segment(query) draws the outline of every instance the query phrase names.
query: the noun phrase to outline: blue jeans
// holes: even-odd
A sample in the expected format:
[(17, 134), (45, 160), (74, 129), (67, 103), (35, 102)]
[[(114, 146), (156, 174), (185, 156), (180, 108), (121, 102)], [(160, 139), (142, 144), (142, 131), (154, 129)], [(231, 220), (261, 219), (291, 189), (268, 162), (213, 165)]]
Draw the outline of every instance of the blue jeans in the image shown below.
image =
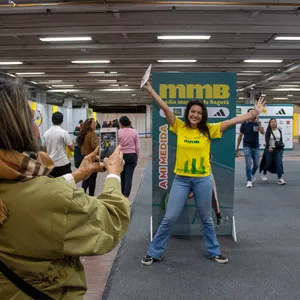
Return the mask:
[[(282, 178), (283, 170), (282, 157), (283, 159), (283, 151), (282, 149), (278, 150), (275, 150), (275, 147), (272, 152), (271, 152), (267, 150), (265, 151), (266, 159), (266, 166), (265, 170), (267, 170), (271, 167), (272, 163), (274, 163), (275, 162), (278, 179), (280, 179)], [(262, 172), (266, 175), (266, 171)]]
[(211, 213), (212, 207), (211, 201), (212, 197), (212, 176), (202, 177), (192, 177), (176, 175), (172, 185), (165, 215), (155, 235), (155, 236), (148, 249), (147, 254), (155, 258), (160, 258), (167, 246), (168, 241), (170, 237), (172, 229), (179, 217), (187, 201), (189, 193), (193, 191), (195, 200), (202, 225), (202, 229), (204, 242), (207, 249), (208, 257), (216, 256), (221, 254), (215, 231), (214, 225)]
[[(246, 165), (246, 173), (247, 181), (252, 181), (252, 177), (256, 172), (258, 168), (259, 164), (259, 156), (260, 158), (259, 148), (256, 148), (244, 147), (244, 153)], [(252, 165), (252, 160), (253, 162), (253, 168)]]

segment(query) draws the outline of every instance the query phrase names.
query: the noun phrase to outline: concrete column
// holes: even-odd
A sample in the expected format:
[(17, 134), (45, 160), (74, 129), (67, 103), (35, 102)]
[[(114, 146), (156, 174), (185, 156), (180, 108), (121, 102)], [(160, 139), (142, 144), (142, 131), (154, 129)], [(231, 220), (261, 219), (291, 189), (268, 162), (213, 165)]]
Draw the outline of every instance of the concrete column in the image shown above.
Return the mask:
[(71, 133), (74, 130), (73, 125), (73, 119), (72, 104), (73, 98), (69, 97), (64, 99), (63, 107), (64, 121), (62, 127), (66, 130)]
[[(147, 133), (153, 132), (152, 131), (152, 105), (146, 105), (146, 109), (145, 124), (145, 129), (146, 133)], [(149, 136), (150, 138), (150, 135), (148, 134), (146, 136), (146, 137)]]
[(37, 94), (36, 98), (36, 102), (43, 104), (46, 104), (46, 92), (44, 91), (38, 91)]

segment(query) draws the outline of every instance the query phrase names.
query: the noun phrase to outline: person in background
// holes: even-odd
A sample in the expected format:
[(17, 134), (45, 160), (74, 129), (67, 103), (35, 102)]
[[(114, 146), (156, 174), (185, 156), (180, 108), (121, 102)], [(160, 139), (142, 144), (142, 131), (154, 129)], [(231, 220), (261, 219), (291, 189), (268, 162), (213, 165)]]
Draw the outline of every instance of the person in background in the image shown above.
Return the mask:
[(229, 260), (221, 253), (220, 246), (217, 239), (211, 213), (212, 185), (212, 181), (210, 159), (210, 149), (211, 139), (221, 138), (224, 131), (238, 123), (258, 117), (264, 108), (266, 101), (261, 97), (255, 105), (254, 109), (247, 113), (219, 123), (207, 123), (208, 117), (207, 109), (203, 102), (196, 100), (189, 101), (186, 107), (184, 115), (184, 121), (181, 121), (154, 90), (148, 81), (144, 87), (152, 97), (158, 107), (163, 110), (167, 121), (170, 125), (170, 130), (177, 135), (177, 145), (175, 167), (174, 171), (176, 174), (170, 192), (166, 213), (153, 239), (148, 248), (146, 255), (141, 261), (141, 263), (148, 266), (155, 262), (160, 261), (163, 253), (166, 248), (173, 227), (180, 216), (190, 192), (194, 192), (194, 197), (202, 225), (203, 240), (207, 250), (207, 258), (220, 264), (226, 264)]
[[(264, 134), (264, 129), (259, 121), (258, 117), (253, 117), (252, 119), (242, 123), (240, 129), (240, 133), (237, 140), (236, 153), (237, 155), (241, 141), (244, 135), (243, 143), (243, 147), (245, 159), (246, 167), (246, 176), (247, 180), (246, 187), (248, 188), (252, 188), (253, 184), (256, 180), (255, 175), (259, 165), (259, 159), (260, 155), (259, 148), (259, 133)], [(254, 110), (249, 108), (248, 113)]]
[(270, 118), (269, 122), (265, 137), (265, 148), (263, 156), (261, 161), (260, 168), (260, 172), (263, 171), (261, 174), (261, 178), (263, 182), (269, 181), (266, 175), (268, 170), (271, 173), (277, 173), (278, 181), (278, 185), (284, 185), (286, 183), (282, 177), (283, 173), (283, 154), (284, 146), (282, 136), (282, 132), (277, 126), (277, 122), (275, 118)]
[(39, 146), (39, 150), (42, 149), (42, 141), (39, 130), (38, 126), (34, 123), (36, 122), (33, 122), (33, 126), (35, 137), (37, 138), (38, 146)]
[(122, 192), (124, 196), (129, 197), (131, 191), (132, 185), (133, 174), (137, 163), (140, 152), (140, 142), (138, 132), (134, 129), (130, 128), (131, 126), (131, 122), (127, 116), (123, 116), (119, 118), (120, 128), (118, 131), (118, 142), (120, 146), (121, 144), (121, 149), (123, 153), (123, 157), (125, 162), (124, 168), (121, 174), (121, 182)]
[(101, 126), (99, 122), (98, 121), (97, 119), (96, 122), (96, 130), (101, 129)]
[(78, 125), (76, 126), (74, 131), (73, 134), (74, 136), (78, 137), (80, 131), (81, 131), (83, 124), (83, 120), (80, 120)]
[[(78, 137), (78, 146), (80, 147), (81, 155), (81, 160), (83, 160), (86, 155), (88, 155), (94, 151), (99, 145), (99, 139), (96, 134), (95, 131), (96, 127), (96, 123), (94, 119), (90, 118), (85, 121), (82, 129)], [(97, 173), (98, 172), (94, 172), (94, 173), (90, 175), (90, 177), (83, 181), (82, 183), (82, 187), (86, 193), (88, 188), (89, 190), (89, 194), (90, 196), (94, 196), (96, 183)]]
[[(123, 164), (123, 158), (119, 146), (110, 157), (105, 159), (103, 164), (99, 164), (98, 149), (85, 157), (79, 169), (69, 174), (56, 178), (51, 178), (47, 176), (55, 165), (47, 153), (38, 151), (38, 147), (33, 128), (31, 111), (26, 98), (26, 91), (13, 80), (4, 80), (0, 79), (0, 196), (0, 300), (13, 299), (17, 300), (44, 299), (48, 296), (54, 299), (71, 299), (82, 300), (87, 289), (84, 269), (79, 256), (88, 256), (101, 255), (110, 251), (120, 242), (128, 227), (130, 215), (130, 202), (121, 193), (120, 175)], [(105, 180), (102, 193), (96, 198), (88, 196), (80, 189), (76, 188), (75, 183), (87, 178), (91, 174), (106, 169), (108, 174)], [(28, 284), (39, 292), (39, 296), (33, 295), (24, 290), (24, 286), (17, 286), (16, 279)]]
[(46, 131), (43, 137), (43, 150), (48, 153), (51, 158), (54, 162), (54, 168), (49, 175), (53, 177), (58, 177), (71, 172), (71, 164), (68, 158), (66, 151), (66, 146), (70, 151), (74, 151), (74, 144), (72, 141), (70, 136), (67, 131), (61, 128), (63, 121), (63, 114), (60, 112), (55, 112), (52, 116), (52, 121), (53, 125)]

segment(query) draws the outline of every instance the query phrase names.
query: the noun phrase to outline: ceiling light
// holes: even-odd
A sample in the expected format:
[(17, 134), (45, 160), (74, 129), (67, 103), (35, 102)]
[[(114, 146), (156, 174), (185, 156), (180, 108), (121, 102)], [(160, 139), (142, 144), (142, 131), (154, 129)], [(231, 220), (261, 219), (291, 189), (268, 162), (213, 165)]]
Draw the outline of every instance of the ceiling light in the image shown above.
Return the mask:
[(268, 95), (266, 94), (261, 94), (261, 97), (266, 97)]
[(115, 83), (118, 81), (114, 79), (101, 79), (103, 80), (98, 80), (99, 82), (108, 83)]
[(241, 71), (239, 72), (246, 73), (260, 73), (263, 71), (254, 71), (248, 70), (250, 71)]
[(113, 71), (111, 72), (109, 73), (111, 74), (117, 74), (118, 72)]
[(43, 75), (46, 73), (44, 72), (24, 72), (20, 73), (16, 73), (16, 74), (21, 76), (34, 75)]
[(162, 63), (194, 63), (198, 61), (194, 59), (190, 59), (192, 60), (157, 60), (157, 62)]
[(105, 72), (103, 71), (98, 71), (94, 72), (88, 72), (88, 74), (105, 74)]
[(107, 88), (109, 89), (99, 89), (99, 91), (108, 91), (112, 92), (116, 91), (114, 92), (128, 91), (132, 91), (135, 89), (126, 89), (120, 88), (116, 89), (115, 87), (115, 89), (111, 88), (113, 89)]
[(9, 73), (4, 73), (7, 75), (13, 77), (17, 77), (13, 74)]
[(295, 95), (290, 94), (286, 95), (289, 97), (293, 97)]
[(276, 39), (274, 40), (278, 40), (293, 41), (300, 41), (300, 37), (295, 37), (283, 36), (279, 36), (274, 38)]
[(286, 91), (284, 92), (293, 91), (300, 91), (300, 88), (276, 88), (278, 89), (273, 89), (273, 91)]
[(29, 81), (32, 83), (37, 85), (38, 83), (34, 81)]
[(67, 85), (52, 85), (52, 87), (59, 88), (65, 88), (74, 87), (74, 85), (69, 85), (65, 84)]
[(299, 85), (291, 85), (293, 84), (289, 85), (288, 84), (286, 85), (278, 85), (281, 87), (299, 87)]
[(275, 97), (272, 99), (277, 100), (288, 100), (288, 98), (286, 97)]
[(90, 37), (52, 37), (50, 38), (39, 38), (41, 41), (46, 42), (57, 42), (74, 41), (89, 41), (93, 39)]
[(245, 97), (240, 97), (237, 99), (243, 100), (244, 98)]
[(249, 81), (237, 81), (238, 84), (247, 83)]
[(115, 87), (118, 87), (120, 85), (116, 84), (113, 84), (109, 86)]
[(105, 63), (110, 63), (110, 60), (81, 60), (83, 61), (79, 60), (74, 60), (76, 61), (71, 61), (72, 63), (77, 64), (90, 64)]
[(207, 35), (199, 35), (181, 36), (172, 36), (165, 35), (161, 36), (157, 36), (157, 39), (162, 40), (209, 40), (211, 36)]
[(134, 93), (130, 95), (133, 96), (133, 97), (137, 95)]
[(268, 59), (270, 60), (264, 59), (253, 59), (251, 60), (244, 60), (245, 63), (280, 63), (284, 60), (276, 59)]
[(78, 89), (51, 89), (53, 90), (49, 90), (48, 92), (78, 92)]
[(256, 73), (237, 73), (238, 76), (259, 76), (262, 74)]
[(0, 61), (0, 65), (19, 65), (23, 64), (23, 62), (19, 62), (17, 61), (13, 62), (13, 61), (10, 62)]
[(61, 80), (49, 80), (47, 81), (40, 81), (39, 84), (46, 84), (59, 83), (63, 81)]
[(128, 87), (128, 85), (126, 84), (123, 86)]

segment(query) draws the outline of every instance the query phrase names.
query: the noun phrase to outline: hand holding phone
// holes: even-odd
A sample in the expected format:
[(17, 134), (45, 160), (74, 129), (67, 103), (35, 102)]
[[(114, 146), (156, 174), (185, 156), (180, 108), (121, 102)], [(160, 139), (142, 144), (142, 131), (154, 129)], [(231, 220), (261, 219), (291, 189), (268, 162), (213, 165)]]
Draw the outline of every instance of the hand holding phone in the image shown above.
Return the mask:
[(115, 127), (111, 127), (113, 128), (101, 128), (100, 131), (100, 142), (99, 153), (100, 161), (103, 161), (105, 157), (109, 157), (115, 150), (117, 146), (118, 137), (117, 134), (118, 129)]

